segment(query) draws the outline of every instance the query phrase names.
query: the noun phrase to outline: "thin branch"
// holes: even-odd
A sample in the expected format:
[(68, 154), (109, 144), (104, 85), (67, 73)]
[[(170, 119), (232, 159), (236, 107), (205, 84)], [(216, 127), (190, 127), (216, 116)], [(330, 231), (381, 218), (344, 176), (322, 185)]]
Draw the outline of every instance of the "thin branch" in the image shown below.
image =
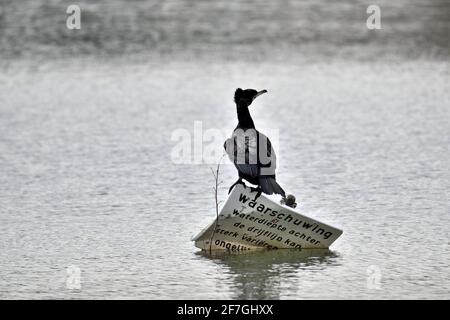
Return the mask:
[(210, 168), (212, 172), (215, 182), (215, 186), (213, 187), (214, 193), (215, 202), (216, 216), (215, 224), (214, 229), (211, 236), (210, 241), (209, 251), (211, 252), (212, 248), (212, 243), (217, 227), (218, 223), (219, 211), (219, 205), (222, 201), (218, 202), (218, 185), (223, 182), (219, 182), (219, 179), (220, 167), (223, 157), (224, 159), (225, 154), (223, 154), (221, 158), (220, 158), (215, 172), (212, 168)]

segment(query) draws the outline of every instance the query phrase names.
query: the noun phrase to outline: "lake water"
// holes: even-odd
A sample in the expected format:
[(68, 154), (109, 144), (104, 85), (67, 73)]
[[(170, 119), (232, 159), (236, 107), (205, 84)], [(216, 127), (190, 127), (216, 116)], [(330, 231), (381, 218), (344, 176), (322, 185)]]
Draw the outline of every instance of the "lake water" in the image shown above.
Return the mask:
[[(81, 2), (87, 18), (76, 36), (65, 29), (65, 2), (53, 1), (23, 1), (24, 5), (6, 3), (1, 9), (0, 128), (0, 298), (129, 299), (265, 299), (450, 298), (450, 153), (449, 27), (450, 5), (444, 1), (414, 1), (413, 5), (381, 3), (385, 24), (375, 37), (365, 27), (366, 1), (346, 1), (340, 6), (322, 1), (268, 3), (259, 11), (252, 10), (257, 2), (237, 6), (221, 0), (208, 7), (206, 2), (169, 1), (160, 5), (138, 0), (133, 8), (119, 0), (107, 7), (105, 1)], [(174, 164), (172, 133), (179, 128), (194, 133), (194, 123), (200, 120), (204, 129), (232, 130), (237, 122), (232, 96), (237, 86), (269, 90), (250, 108), (257, 128), (263, 132), (278, 130), (279, 138), (275, 146), (279, 161), (277, 179), (287, 192), (297, 195), (300, 212), (345, 230), (330, 250), (266, 251), (241, 254), (216, 253), (211, 256), (198, 251), (189, 239), (215, 217), (211, 164)], [(224, 200), (237, 175), (233, 166), (224, 163), (219, 198)], [(70, 281), (79, 272), (82, 287), (73, 287)], [(105, 19), (100, 12), (116, 18)]]

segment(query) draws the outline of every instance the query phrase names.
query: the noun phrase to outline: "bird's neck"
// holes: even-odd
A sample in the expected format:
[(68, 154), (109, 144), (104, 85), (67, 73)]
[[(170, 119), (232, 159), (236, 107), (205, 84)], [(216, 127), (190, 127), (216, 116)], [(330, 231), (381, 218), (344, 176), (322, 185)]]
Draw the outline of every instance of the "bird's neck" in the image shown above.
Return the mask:
[(237, 109), (238, 122), (238, 127), (245, 129), (250, 128), (255, 128), (255, 127), (254, 123), (247, 106), (239, 106), (238, 104)]

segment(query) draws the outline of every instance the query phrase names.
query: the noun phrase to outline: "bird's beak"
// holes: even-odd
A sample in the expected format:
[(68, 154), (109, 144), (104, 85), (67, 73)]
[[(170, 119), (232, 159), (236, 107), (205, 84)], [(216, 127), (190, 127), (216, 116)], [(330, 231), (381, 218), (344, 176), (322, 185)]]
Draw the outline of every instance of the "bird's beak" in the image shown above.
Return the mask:
[(267, 90), (263, 89), (265, 90), (262, 90), (258, 92), (257, 93), (253, 98), (253, 100), (257, 98), (259, 96), (265, 93), (267, 93)]

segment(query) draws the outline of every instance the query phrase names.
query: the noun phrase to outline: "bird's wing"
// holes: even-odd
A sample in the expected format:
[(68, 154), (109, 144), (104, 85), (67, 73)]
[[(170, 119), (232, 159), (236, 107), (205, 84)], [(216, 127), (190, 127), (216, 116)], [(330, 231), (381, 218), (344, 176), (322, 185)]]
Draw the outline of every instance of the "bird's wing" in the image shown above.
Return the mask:
[(259, 137), (259, 146), (260, 150), (259, 155), (259, 161), (261, 169), (260, 174), (263, 175), (275, 175), (276, 165), (277, 160), (276, 155), (271, 142), (268, 137), (258, 131)]
[(227, 153), (230, 159), (235, 165), (238, 171), (242, 174), (251, 177), (255, 177), (259, 176), (259, 170), (257, 152), (257, 138), (257, 134), (256, 130), (245, 130), (238, 129), (233, 132), (231, 139), (227, 139), (224, 146)]

